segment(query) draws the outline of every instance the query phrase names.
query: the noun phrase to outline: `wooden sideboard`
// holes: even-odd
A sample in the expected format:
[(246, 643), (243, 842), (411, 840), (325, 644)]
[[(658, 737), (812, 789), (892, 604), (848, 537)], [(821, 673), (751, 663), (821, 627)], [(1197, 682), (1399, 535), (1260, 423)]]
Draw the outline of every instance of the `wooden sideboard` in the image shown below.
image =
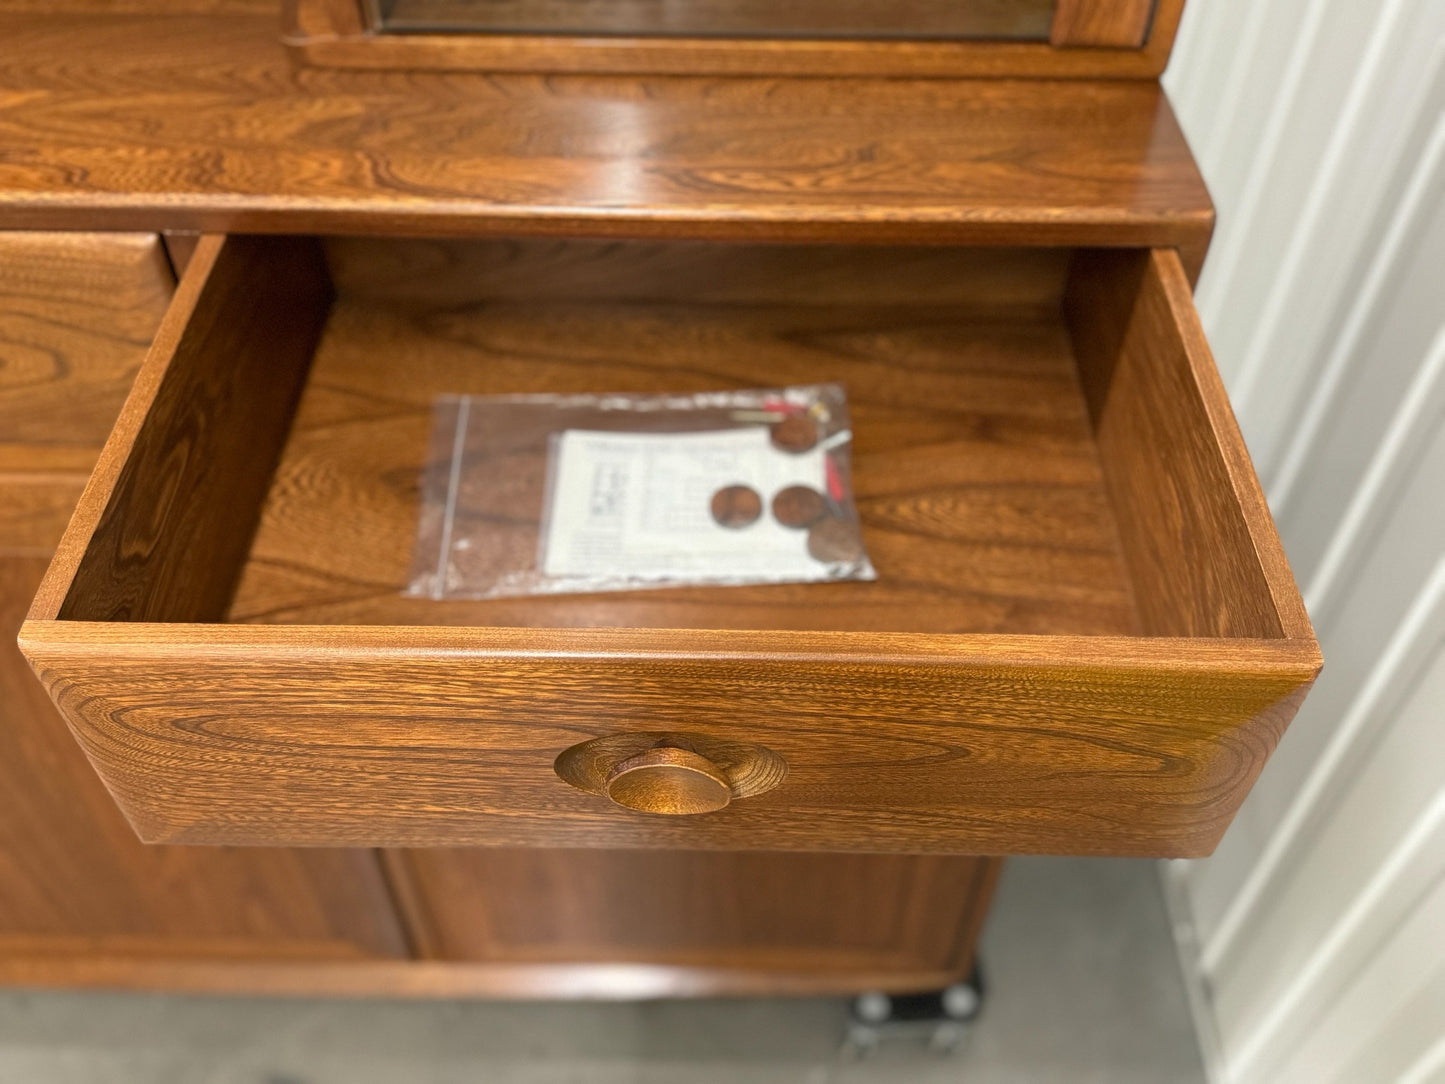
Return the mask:
[[(934, 989), (966, 976), (1003, 854), (1202, 855), (1215, 845), (1315, 677), (1320, 655), (1189, 298), (1214, 220), (1207, 194), (1157, 83), (1180, 5), (1164, 2), (1140, 43), (1107, 48), (1125, 79), (1014, 77), (1098, 74), (1042, 42), (1008, 78), (513, 73), (399, 69), (389, 46), (350, 67), (312, 67), (261, 4), (158, 4), (102, 14), (74, 1), (43, 13), (1, 7), (0, 211), (0, 683), (0, 982), (258, 991), (575, 997)], [(842, 380), (855, 417), (855, 488), (879, 582), (442, 602), (403, 597), (433, 395), (452, 393), (688, 390)], [(567, 785), (553, 768), (566, 749), (609, 735), (643, 735), (716, 760), (740, 744), (764, 747), (787, 771), (775, 787), (695, 817), (639, 814)]]

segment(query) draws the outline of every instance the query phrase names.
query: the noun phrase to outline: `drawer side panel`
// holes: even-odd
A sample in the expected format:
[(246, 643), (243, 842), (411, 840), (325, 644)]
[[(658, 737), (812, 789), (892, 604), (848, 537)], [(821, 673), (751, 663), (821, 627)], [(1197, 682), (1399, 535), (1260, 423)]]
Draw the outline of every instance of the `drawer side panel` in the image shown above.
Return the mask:
[(215, 620), (224, 615), (330, 301), (330, 288), (319, 246), (314, 240), (212, 237), (202, 239), (158, 332), (40, 592), (32, 614), (79, 620)]
[(1313, 635), (1222, 384), (1199, 326), (1178, 256), (1171, 251), (1092, 251), (1076, 254), (1065, 306), (1144, 633), (1154, 636), (1290, 637), (1313, 644)]

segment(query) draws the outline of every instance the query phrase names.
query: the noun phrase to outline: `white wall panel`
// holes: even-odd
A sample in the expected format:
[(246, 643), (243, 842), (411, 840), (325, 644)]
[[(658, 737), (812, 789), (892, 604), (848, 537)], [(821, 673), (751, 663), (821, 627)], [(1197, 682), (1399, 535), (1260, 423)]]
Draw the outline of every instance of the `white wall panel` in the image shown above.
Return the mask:
[(1380, 1084), (1411, 1079), (1440, 1081), (1445, 1063), (1427, 1064), (1445, 1051), (1441, 1038), (1441, 1021), (1445, 1019), (1445, 958), (1438, 950), (1445, 936), (1445, 881), (1437, 881), (1430, 892), (1371, 951), (1370, 964), (1341, 984), (1309, 1033), (1293, 1041), (1288, 1058), (1254, 1077), (1280, 1084)]
[(1326, 671), (1213, 858), (1170, 868), (1194, 926), (1180, 941), (1201, 984), (1217, 1075), (1227, 1081), (1445, 1081), (1445, 0), (1272, 0), (1267, 4), (1189, 0), (1177, 58), (1164, 79), (1219, 207), (1219, 228), (1200, 283), (1198, 302), (1322, 643)]
[(1362, 337), (1377, 318), (1380, 299), (1395, 290), (1399, 268), (1396, 250), (1411, 241), (1413, 221), (1439, 201), (1427, 190), (1439, 184), (1434, 159), (1445, 102), (1445, 45), (1425, 20), (1422, 33), (1409, 37), (1404, 55), (1393, 58), (1349, 157), (1338, 165), (1325, 220), (1330, 227), (1315, 230), (1308, 243), (1304, 274), (1281, 300), (1277, 321), (1251, 345), (1259, 361), (1257, 389), (1251, 399), (1251, 425), (1279, 430), (1283, 442), (1278, 458), (1269, 468), (1270, 494), (1282, 512), (1289, 507), (1295, 481), (1307, 474), (1310, 448), (1331, 405), (1336, 383), (1359, 365), (1356, 355)]
[[(1227, 376), (1237, 378), (1265, 306), (1278, 277), (1294, 231), (1309, 203), (1310, 190), (1325, 178), (1320, 169), (1337, 129), (1338, 114), (1351, 95), (1355, 67), (1368, 55), (1374, 38), (1375, 6), (1354, 0), (1318, 0), (1304, 5), (1299, 20), (1273, 27), (1283, 45), (1270, 63), (1285, 63), (1276, 95), (1240, 103), (1250, 110), (1265, 109), (1267, 118), (1261, 140), (1249, 160), (1248, 173), (1235, 204), (1220, 203), (1220, 230), (1209, 259), (1215, 264), (1208, 290), (1200, 298), (1201, 313), (1209, 327), (1216, 328), (1217, 350), (1228, 362)], [(1261, 433), (1257, 452), (1267, 459), (1273, 433)], [(1403, 0), (1382, 0), (1387, 10)], [(1248, 402), (1240, 404), (1242, 417), (1247, 412)]]
[(1193, 866), (1192, 890), (1197, 895), (1202, 886), (1228, 889), (1218, 916), (1203, 935), (1200, 960), (1220, 987), (1228, 986), (1230, 962), (1240, 954), (1250, 932), (1259, 928), (1278, 902), (1285, 883), (1305, 856), (1377, 744), (1395, 726), (1401, 703), (1412, 694), (1445, 642), (1445, 562), (1442, 558), (1350, 701), (1301, 785), (1290, 793), (1289, 806), (1261, 848), (1246, 854), (1247, 875), (1241, 880), (1219, 876), (1218, 858)]
[(1445, 702), (1445, 653), (1443, 649), (1378, 745), (1317, 831), (1297, 842), (1303, 853), (1247, 929), (1235, 954), (1215, 974), (1215, 1009), (1221, 1036), (1238, 1067), (1267, 1067), (1323, 1014), (1391, 932), (1405, 920), (1422, 896), (1445, 880), (1445, 788), (1437, 767), (1419, 753), (1438, 739), (1439, 705)]
[(1445, 120), (1443, 116), (1426, 148), (1411, 201), (1401, 204), (1397, 230), (1387, 233), (1383, 241), (1399, 240), (1385, 255), (1392, 273), (1370, 309), (1369, 327), (1356, 342), (1340, 379), (1332, 385), (1323, 421), (1309, 445), (1308, 470), (1301, 472), (1277, 514), (1283, 537), (1291, 539), (1291, 560), (1317, 621), (1324, 622), (1332, 616), (1320, 607), (1322, 586), (1316, 582), (1321, 559), (1333, 540), (1333, 530), (1359, 489), (1375, 451), (1388, 440), (1410, 389), (1444, 324), (1439, 310), (1445, 254)]
[[(1269, 764), (1269, 772), (1248, 799), (1255, 812), (1255, 823), (1271, 836), (1279, 832), (1315, 766), (1363, 696), (1372, 689), (1372, 677), (1391, 662), (1391, 645), (1402, 626), (1415, 635), (1411, 610), (1434, 593), (1432, 582), (1445, 559), (1445, 498), (1445, 431), (1436, 418), (1427, 452), (1413, 464), (1406, 464), (1393, 507), (1377, 509), (1373, 540), (1342, 591), (1343, 597), (1330, 622), (1316, 625), (1325, 651), (1326, 669)], [(1327, 805), (1336, 800), (1343, 777), (1313, 800)], [(1329, 770), (1342, 777), (1354, 768), (1348, 764), (1329, 764)], [(1388, 716), (1377, 725), (1394, 725)]]

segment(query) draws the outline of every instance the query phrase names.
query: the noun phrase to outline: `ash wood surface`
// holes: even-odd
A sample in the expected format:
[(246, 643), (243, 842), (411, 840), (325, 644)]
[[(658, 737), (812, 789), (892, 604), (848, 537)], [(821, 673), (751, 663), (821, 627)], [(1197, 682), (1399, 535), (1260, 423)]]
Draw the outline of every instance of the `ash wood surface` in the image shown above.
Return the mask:
[[(141, 837), (150, 841), (412, 846), (472, 844), (981, 853), (1071, 853), (1194, 856), (1212, 849), (1297, 706), (1296, 694), (1318, 671), (1318, 651), (1290, 641), (771, 632), (193, 625), (29, 621), (21, 631), (22, 648)], [(566, 785), (551, 770), (556, 754), (579, 741), (631, 729), (659, 729), (766, 745), (789, 763), (784, 785), (705, 817), (665, 818), (629, 812)]]
[[(346, 624), (771, 628), (951, 632), (1130, 633), (1134, 628), (1131, 600), (1066, 334), (1057, 312), (1062, 269), (1053, 254), (860, 251), (731, 249), (727, 246), (524, 245), (412, 246), (386, 260), (375, 244), (340, 248), (341, 296), (325, 332), (230, 612), (231, 621)], [(855, 489), (878, 582), (667, 590), (475, 602), (406, 598), (419, 515), (418, 480), (427, 459), (433, 397), (438, 394), (594, 391), (685, 392), (841, 380), (847, 388), (856, 436), (853, 455)], [(519, 506), (511, 532), (524, 559), (535, 553), (540, 499)], [(919, 304), (866, 304), (874, 283), (883, 302), (913, 291)], [(497, 535), (503, 525), (463, 518), (459, 529)], [(705, 282), (710, 304), (681, 302), (693, 282)], [(386, 308), (383, 274), (403, 293)], [(544, 461), (538, 456), (531, 466), (539, 494)], [(595, 304), (564, 303), (572, 293)]]
[(373, 855), (364, 851), (152, 847), (138, 841), (14, 645), (14, 636), (47, 562), (40, 558), (0, 558), (0, 977), (0, 982), (28, 973), (83, 969), (104, 958), (125, 958), (141, 968), (179, 966), (213, 973), (210, 980), (221, 987), (229, 963), (277, 958), (284, 961), (395, 956), (404, 946)]
[(1158, 0), (1056, 0), (1049, 36), (1052, 45), (1062, 47), (1104, 47), (1137, 48), (1145, 43)]
[(944, 81), (844, 79), (668, 79), (295, 70), (276, 40), (275, 20), (252, 17), (0, 16), (0, 81), (13, 95), (0, 119), (0, 227), (210, 229), (241, 232), (635, 236), (1033, 244), (1176, 245), (1201, 248), (1212, 228), (1212, 205), (1162, 92), (1148, 82)]
[(4, 0), (0, 10), (9, 13), (84, 15), (90, 17), (117, 15), (152, 17), (182, 15), (228, 16), (245, 15), (274, 17), (277, 10), (277, 0)]
[[(923, 40), (892, 40), (875, 19), (874, 30), (846, 40), (822, 30), (801, 36), (732, 34), (677, 36), (646, 30), (625, 37), (600, 27), (589, 36), (542, 29), (536, 33), (368, 33), (357, 25), (357, 9), (340, 0), (293, 0), (288, 9), (287, 40), (304, 62), (348, 68), (558, 72), (593, 71), (670, 74), (1084, 78), (1097, 79), (1153, 79), (1165, 70), (1184, 0), (1157, 0), (1152, 20), (1140, 18), (1140, 0), (1064, 0), (1063, 18), (1048, 24), (1053, 43), (1011, 40), (946, 40), (938, 15), (962, 30), (960, 14), (980, 4), (958, 3), (949, 12), (915, 0), (898, 22)], [(859, 5), (830, 5), (826, 21), (834, 28), (856, 19)], [(1046, 10), (1031, 1), (1030, 33), (1044, 38)], [(768, 21), (775, 27), (799, 3), (769, 5)], [(1128, 46), (1112, 48), (1054, 48), (1073, 45)], [(926, 34), (917, 28), (932, 23)]]
[(0, 556), (49, 556), (55, 550), (85, 483), (84, 475), (69, 473), (17, 472), (0, 474)]
[(48, 556), (56, 546), (168, 302), (175, 281), (155, 233), (65, 233), (0, 231), (0, 556)]
[(598, 963), (757, 969), (760, 974), (826, 975), (847, 972), (966, 975), (972, 963), (977, 936), (1001, 861), (968, 857), (488, 848), (468, 850), (438, 849), (402, 852), (398, 873), (410, 879), (426, 903), (425, 923), (432, 930), (438, 955), (449, 960), (517, 964)]
[(435, 313), (491, 302), (608, 303), (696, 303), (712, 305), (950, 306), (976, 319), (996, 309), (1001, 320), (1056, 319), (1072, 254), (1066, 250), (1007, 247), (804, 245), (672, 241), (409, 239), (335, 236), (325, 242), (328, 266), (338, 294), (348, 299), (414, 313)]
[(1066, 306), (1095, 423), (1102, 462), (1110, 485), (1139, 612), (1146, 634), (1167, 636), (1286, 636), (1314, 639), (1223, 388), (1198, 325), (1182, 269), (1175, 254), (1087, 252), (1076, 259)]
[(58, 615), (79, 620), (216, 620), (222, 616), (233, 589), (235, 572), (255, 524), (256, 505), (266, 488), (329, 301), (329, 286), (318, 245), (309, 240), (208, 237), (199, 244), (124, 409), (123, 417), (90, 486), (108, 489), (104, 510), (82, 502), (90, 537)]
[(82, 482), (95, 461), (170, 298), (174, 279), (155, 233), (62, 233), (14, 231), (0, 233), (0, 476), (25, 473), (73, 476)]

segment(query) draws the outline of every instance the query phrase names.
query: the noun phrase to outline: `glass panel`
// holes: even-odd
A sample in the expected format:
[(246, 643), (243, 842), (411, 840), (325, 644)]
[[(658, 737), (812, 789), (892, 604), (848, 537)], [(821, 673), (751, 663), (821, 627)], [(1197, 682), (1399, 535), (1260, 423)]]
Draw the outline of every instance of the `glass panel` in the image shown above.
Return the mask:
[(512, 33), (516, 34), (782, 38), (992, 39), (1047, 40), (1055, 0), (382, 0), (382, 28), (388, 32)]

